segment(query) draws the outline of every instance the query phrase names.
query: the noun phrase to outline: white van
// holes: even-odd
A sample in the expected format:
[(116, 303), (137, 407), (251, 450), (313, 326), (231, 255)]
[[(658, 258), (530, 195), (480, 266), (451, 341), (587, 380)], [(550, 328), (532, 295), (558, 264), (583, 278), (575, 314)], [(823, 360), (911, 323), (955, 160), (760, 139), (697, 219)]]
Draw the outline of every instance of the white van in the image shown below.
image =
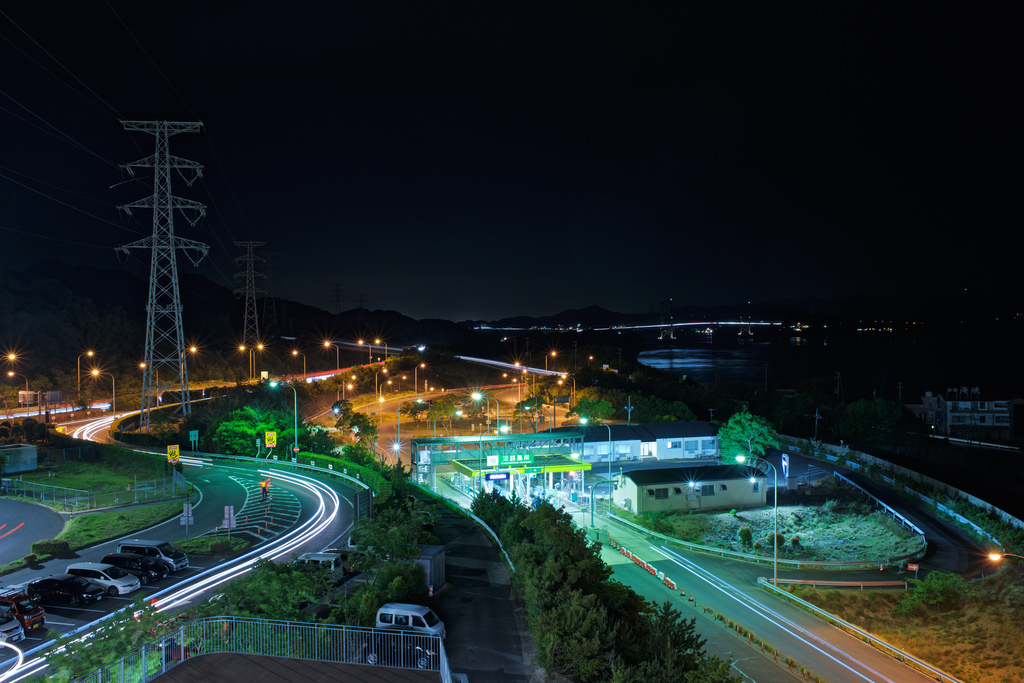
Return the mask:
[(106, 593), (111, 596), (127, 594), (139, 589), (141, 585), (140, 578), (114, 565), (88, 562), (70, 564), (67, 568), (66, 573), (84, 578), (103, 587)]
[(443, 638), (447, 635), (445, 625), (430, 608), (418, 605), (401, 603), (386, 603), (377, 611), (375, 627), (380, 628), (396, 629), (420, 632), (429, 635), (438, 635)]
[(175, 571), (189, 566), (189, 559), (185, 553), (175, 548), (172, 544), (165, 541), (140, 539), (133, 539), (120, 542), (117, 549), (118, 553), (135, 553), (153, 558), (162, 562), (168, 567), (169, 571)]

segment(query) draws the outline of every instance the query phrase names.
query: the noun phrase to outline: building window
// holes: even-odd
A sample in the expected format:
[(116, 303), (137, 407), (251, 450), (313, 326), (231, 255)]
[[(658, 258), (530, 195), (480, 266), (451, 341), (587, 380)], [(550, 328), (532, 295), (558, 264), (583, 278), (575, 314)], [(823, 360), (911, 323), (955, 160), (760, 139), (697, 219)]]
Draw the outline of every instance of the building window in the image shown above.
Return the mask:
[(752, 485), (752, 491), (755, 493), (759, 493), (759, 482), (753, 482)]
[(702, 496), (715, 496), (715, 484), (708, 484), (706, 485), (702, 485), (701, 492)]
[(647, 489), (647, 493), (648, 497), (654, 497), (655, 494), (654, 489)]
[(695, 440), (689, 440), (684, 443), (684, 450), (689, 453), (695, 453), (698, 449), (698, 442)]
[(681, 495), (682, 491), (680, 487), (674, 487), (673, 490), (674, 495)]
[(662, 500), (668, 498), (668, 487), (664, 488), (659, 488), (654, 490), (656, 500)]
[(671, 441), (667, 442), (667, 448), (671, 449), (680, 448), (682, 447), (682, 442), (678, 441)]
[(726, 484), (722, 484), (721, 486), (720, 484), (720, 490), (723, 491), (727, 491), (727, 486)]

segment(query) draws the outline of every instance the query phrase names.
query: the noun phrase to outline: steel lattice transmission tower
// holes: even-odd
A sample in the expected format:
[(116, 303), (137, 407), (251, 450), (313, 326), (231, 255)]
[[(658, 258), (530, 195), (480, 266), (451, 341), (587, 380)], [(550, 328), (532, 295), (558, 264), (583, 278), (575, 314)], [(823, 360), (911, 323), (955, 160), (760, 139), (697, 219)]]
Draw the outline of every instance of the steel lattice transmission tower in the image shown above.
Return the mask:
[(169, 154), (168, 141), (173, 134), (201, 131), (202, 122), (142, 121), (121, 121), (126, 130), (144, 132), (155, 136), (155, 154), (121, 166), (132, 176), (135, 168), (152, 168), (154, 177), (153, 196), (117, 207), (130, 215), (133, 208), (147, 208), (153, 211), (153, 236), (117, 248), (127, 254), (132, 249), (147, 249), (152, 251), (147, 316), (145, 359), (140, 420), (140, 430), (147, 431), (150, 425), (151, 410), (155, 408), (159, 396), (166, 391), (181, 392), (180, 413), (185, 420), (191, 416), (188, 378), (176, 257), (177, 250), (183, 250), (195, 266), (207, 255), (208, 245), (174, 236), (174, 210), (179, 209), (192, 227), (205, 215), (205, 204), (173, 196), (171, 189), (171, 171), (176, 169), (190, 187), (202, 174), (202, 164)]
[(235, 263), (245, 261), (245, 271), (234, 274), (235, 278), (245, 278), (245, 287), (233, 290), (234, 295), (245, 294), (245, 310), (243, 342), (247, 349), (256, 347), (260, 343), (259, 326), (256, 304), (256, 295), (266, 291), (255, 287), (255, 277), (263, 277), (263, 273), (255, 273), (254, 262), (258, 260), (265, 260), (253, 254), (253, 248), (265, 246), (265, 242), (234, 242), (235, 246), (246, 247), (246, 256), (235, 257)]

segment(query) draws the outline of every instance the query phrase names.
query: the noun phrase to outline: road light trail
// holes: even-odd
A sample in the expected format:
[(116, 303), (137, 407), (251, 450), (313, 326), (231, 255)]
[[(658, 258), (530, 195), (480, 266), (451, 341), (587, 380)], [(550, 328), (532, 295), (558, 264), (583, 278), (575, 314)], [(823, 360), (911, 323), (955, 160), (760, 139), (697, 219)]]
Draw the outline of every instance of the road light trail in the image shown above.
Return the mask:
[[(693, 562), (665, 547), (648, 546), (653, 551), (659, 554), (693, 576), (740, 605), (819, 653), (861, 680), (868, 681), (884, 681), (888, 683), (901, 683), (905, 678), (893, 679), (861, 662), (855, 660), (832, 643), (814, 634)], [(850, 660), (874, 676), (870, 677), (843, 660)]]
[[(197, 595), (249, 571), (258, 560), (280, 558), (314, 537), (333, 523), (340, 511), (341, 499), (337, 492), (320, 481), (303, 475), (286, 473), (278, 470), (259, 470), (260, 475), (272, 475), (277, 479), (306, 489), (312, 493), (318, 501), (316, 512), (303, 524), (261, 547), (233, 560), (227, 565), (204, 571), (150, 597), (152, 604), (161, 612), (186, 604)], [(46, 666), (44, 657), (37, 655), (18, 668), (0, 677), (0, 681), (16, 681), (42, 672)], [(52, 645), (52, 641), (34, 648), (26, 654), (34, 655)], [(84, 628), (94, 628), (97, 621), (78, 631), (84, 640), (91, 636), (91, 632), (85, 632)], [(19, 677), (11, 678), (16, 672)]]

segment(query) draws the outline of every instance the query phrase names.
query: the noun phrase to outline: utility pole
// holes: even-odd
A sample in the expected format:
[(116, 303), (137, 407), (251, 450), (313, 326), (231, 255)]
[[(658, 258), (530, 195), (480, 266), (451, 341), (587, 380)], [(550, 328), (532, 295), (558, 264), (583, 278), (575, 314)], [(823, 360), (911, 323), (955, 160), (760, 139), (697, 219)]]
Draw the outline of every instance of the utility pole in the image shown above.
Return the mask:
[[(176, 250), (183, 250), (194, 265), (198, 265), (208, 252), (208, 245), (174, 235), (174, 210), (179, 209), (192, 227), (205, 215), (205, 204), (174, 196), (171, 191), (171, 170), (191, 171), (191, 179), (185, 181), (189, 186), (202, 176), (202, 164), (170, 155), (168, 148), (169, 137), (178, 133), (199, 132), (204, 124), (197, 122), (146, 121), (121, 121), (127, 131), (142, 131), (155, 137), (155, 151), (153, 155), (121, 166), (132, 176), (136, 168), (152, 168), (154, 172), (153, 193), (150, 197), (117, 207), (130, 215), (133, 208), (147, 208), (153, 211), (153, 236), (117, 248), (126, 254), (132, 249), (147, 249), (152, 251), (149, 290), (140, 425), (141, 431), (148, 431), (152, 411), (163, 391), (181, 391), (180, 413), (185, 420), (191, 416), (191, 409), (178, 277), (176, 265)], [(165, 370), (161, 384), (159, 370), (162, 366)]]
[(265, 290), (255, 288), (255, 277), (263, 277), (263, 273), (256, 273), (254, 269), (254, 262), (258, 260), (263, 261), (262, 257), (254, 256), (253, 248), (265, 246), (265, 242), (246, 241), (248, 242), (234, 242), (235, 246), (246, 247), (246, 255), (234, 258), (236, 263), (245, 261), (245, 271), (233, 274), (236, 279), (245, 277), (245, 287), (232, 290), (236, 296), (244, 293), (245, 299), (245, 308), (243, 342), (246, 348), (255, 348), (261, 341), (259, 333), (259, 325), (256, 307), (256, 293), (266, 294)]

